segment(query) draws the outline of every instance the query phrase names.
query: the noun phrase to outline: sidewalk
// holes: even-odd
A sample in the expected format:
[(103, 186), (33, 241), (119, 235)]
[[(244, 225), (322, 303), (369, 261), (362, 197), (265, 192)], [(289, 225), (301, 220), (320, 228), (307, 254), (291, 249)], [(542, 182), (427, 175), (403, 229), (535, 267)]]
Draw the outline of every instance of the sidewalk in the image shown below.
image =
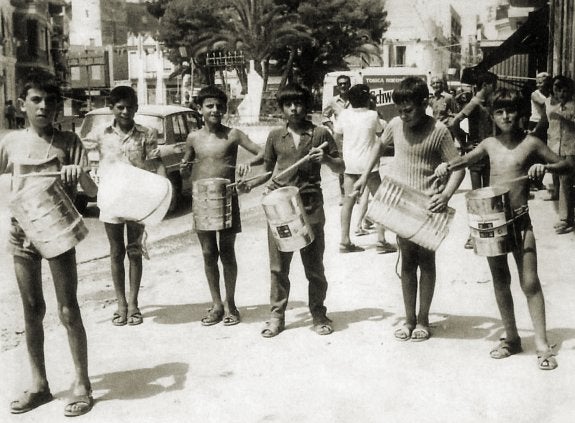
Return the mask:
[[(545, 372), (537, 369), (531, 326), (525, 301), (513, 272), (515, 307), (525, 352), (501, 361), (489, 358), (489, 351), (503, 335), (486, 260), (462, 248), (468, 234), (463, 193), (469, 188), (467, 179), (449, 204), (457, 210), (450, 234), (437, 253), (438, 271), (436, 293), (432, 309), (432, 339), (423, 343), (397, 342), (392, 333), (404, 321), (400, 282), (395, 273), (397, 254), (377, 255), (374, 248), (375, 234), (353, 239), (369, 249), (363, 253), (338, 254), (339, 214), (336, 177), (330, 174), (324, 181), (327, 220), (325, 266), (330, 286), (326, 304), (336, 332), (323, 338), (311, 331), (311, 320), (307, 310), (307, 287), (300, 259), (294, 254), (291, 276), (292, 286), (285, 331), (276, 338), (264, 339), (258, 334), (268, 314), (269, 283), (265, 220), (261, 211), (246, 218), (236, 244), (239, 268), (237, 301), (243, 320), (238, 326), (201, 327), (200, 320), (210, 302), (200, 249), (194, 236), (175, 236), (152, 245), (152, 261), (146, 262), (140, 301), (145, 324), (134, 327), (112, 327), (111, 318), (116, 306), (106, 259), (80, 265), (79, 293), (89, 342), (90, 370), (96, 402), (93, 411), (77, 420), (88, 422), (130, 423), (159, 422), (378, 422), (499, 423), (571, 422), (575, 416), (575, 286), (573, 282), (575, 234), (558, 236), (551, 230), (555, 215), (550, 203), (536, 199), (530, 203), (539, 253), (539, 270), (546, 297), (549, 337), (559, 350), (557, 371)], [(66, 422), (62, 412), (73, 375), (64, 329), (56, 323), (52, 283), (45, 283), (49, 313), (46, 340), (46, 363), (55, 401), (21, 416), (9, 415), (9, 401), (28, 385), (28, 365), (24, 344), (0, 354), (0, 420), (4, 422)], [(21, 322), (21, 310), (11, 317)]]

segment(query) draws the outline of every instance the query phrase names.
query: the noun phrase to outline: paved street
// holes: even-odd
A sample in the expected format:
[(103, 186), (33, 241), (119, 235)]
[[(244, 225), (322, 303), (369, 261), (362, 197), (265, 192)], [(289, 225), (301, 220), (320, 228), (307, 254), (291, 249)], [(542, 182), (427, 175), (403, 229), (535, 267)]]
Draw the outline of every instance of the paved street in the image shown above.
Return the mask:
[[(537, 370), (531, 326), (525, 300), (518, 287), (515, 272), (513, 284), (518, 322), (525, 352), (504, 360), (492, 360), (488, 353), (502, 334), (486, 261), (461, 247), (468, 236), (463, 194), (469, 188), (467, 179), (450, 204), (458, 210), (449, 235), (437, 253), (438, 281), (431, 317), (433, 337), (425, 343), (395, 342), (392, 332), (402, 323), (403, 309), (399, 280), (395, 274), (397, 255), (377, 255), (374, 250), (375, 234), (354, 239), (368, 250), (362, 253), (342, 255), (337, 252), (339, 221), (336, 177), (327, 171), (324, 178), (327, 217), (325, 266), (330, 286), (327, 299), (328, 313), (334, 322), (335, 334), (322, 338), (310, 330), (306, 285), (300, 260), (294, 257), (291, 276), (292, 284), (286, 330), (274, 339), (262, 339), (259, 332), (268, 312), (269, 280), (264, 218), (259, 207), (244, 218), (244, 230), (237, 240), (239, 271), (237, 302), (244, 321), (236, 327), (202, 327), (199, 322), (210, 301), (199, 247), (193, 234), (175, 235), (151, 244), (152, 261), (146, 262), (140, 301), (145, 322), (137, 327), (113, 327), (110, 320), (115, 307), (107, 259), (81, 263), (79, 293), (89, 340), (90, 368), (96, 402), (93, 411), (81, 419), (87, 422), (180, 422), (184, 421), (291, 422), (517, 422), (571, 422), (575, 416), (575, 330), (573, 267), (574, 234), (559, 237), (551, 231), (555, 215), (551, 204), (536, 197), (530, 205), (538, 242), (540, 271), (546, 297), (550, 341), (557, 344), (559, 368), (551, 373)], [(73, 373), (63, 328), (56, 323), (54, 294), (47, 276), (46, 358), (51, 388), (58, 400), (17, 418), (7, 413), (9, 401), (27, 385), (28, 365), (22, 340), (3, 330), (3, 337), (19, 346), (4, 345), (0, 366), (0, 421), (29, 422), (63, 422), (63, 409)], [(16, 295), (2, 295), (2, 325), (21, 333), (21, 313)]]

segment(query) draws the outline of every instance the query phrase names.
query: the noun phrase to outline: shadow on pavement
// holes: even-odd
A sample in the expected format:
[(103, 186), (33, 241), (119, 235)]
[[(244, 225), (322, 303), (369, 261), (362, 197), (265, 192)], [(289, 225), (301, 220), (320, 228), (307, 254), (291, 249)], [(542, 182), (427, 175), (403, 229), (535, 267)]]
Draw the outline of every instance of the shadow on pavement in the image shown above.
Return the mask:
[(144, 368), (126, 371), (107, 373), (99, 375), (91, 376), (92, 385), (93, 391), (106, 391), (103, 395), (97, 397), (95, 401), (102, 401), (118, 399), (124, 400), (148, 398), (165, 392), (185, 389), (185, 385), (186, 377), (189, 367), (187, 363), (173, 362), (159, 365), (149, 368)]

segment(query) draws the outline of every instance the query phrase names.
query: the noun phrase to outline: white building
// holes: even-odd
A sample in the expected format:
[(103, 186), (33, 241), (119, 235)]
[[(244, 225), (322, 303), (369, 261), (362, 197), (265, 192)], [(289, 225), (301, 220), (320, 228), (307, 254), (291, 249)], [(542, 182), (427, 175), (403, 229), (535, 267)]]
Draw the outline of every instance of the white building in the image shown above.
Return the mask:
[(7, 100), (15, 101), (18, 95), (16, 91), (15, 72), (16, 61), (14, 40), (13, 23), (12, 17), (14, 9), (9, 0), (0, 0), (0, 92), (0, 123), (0, 127), (4, 127), (4, 107)]

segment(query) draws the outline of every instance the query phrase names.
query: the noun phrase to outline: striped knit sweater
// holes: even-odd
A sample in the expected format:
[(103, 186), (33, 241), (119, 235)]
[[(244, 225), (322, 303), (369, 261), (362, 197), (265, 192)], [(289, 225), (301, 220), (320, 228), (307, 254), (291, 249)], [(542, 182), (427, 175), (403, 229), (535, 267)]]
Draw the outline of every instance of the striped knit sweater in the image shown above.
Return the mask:
[(392, 141), (394, 146), (394, 158), (390, 170), (390, 177), (430, 196), (439, 192), (444, 188), (435, 182), (434, 170), (441, 163), (455, 159), (458, 155), (452, 138), (446, 126), (442, 123), (430, 117), (426, 117), (427, 121), (415, 131), (405, 126), (399, 117), (395, 117), (390, 121), (381, 138), (382, 142)]

